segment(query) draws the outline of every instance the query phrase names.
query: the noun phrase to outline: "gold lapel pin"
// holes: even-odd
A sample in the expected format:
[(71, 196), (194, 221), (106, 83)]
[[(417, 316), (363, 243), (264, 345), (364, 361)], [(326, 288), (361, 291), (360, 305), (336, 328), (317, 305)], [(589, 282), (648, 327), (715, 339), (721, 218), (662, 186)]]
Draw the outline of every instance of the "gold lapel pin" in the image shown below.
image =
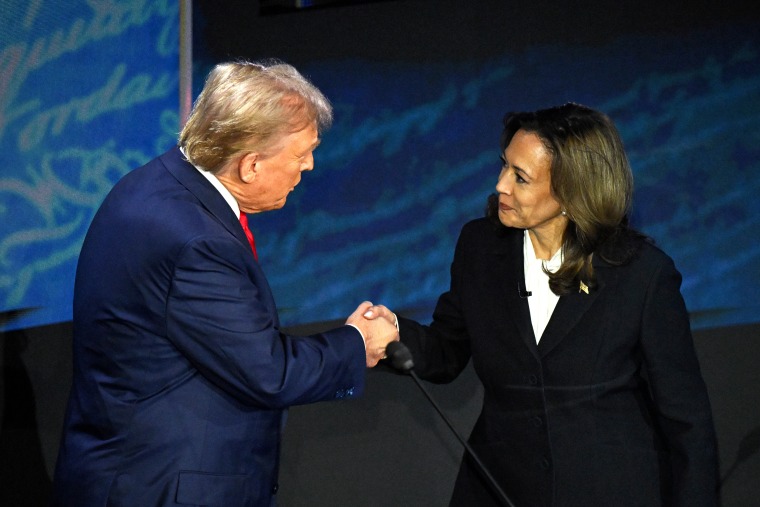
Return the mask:
[(580, 281), (579, 292), (584, 292), (585, 294), (589, 294), (589, 288), (582, 280)]

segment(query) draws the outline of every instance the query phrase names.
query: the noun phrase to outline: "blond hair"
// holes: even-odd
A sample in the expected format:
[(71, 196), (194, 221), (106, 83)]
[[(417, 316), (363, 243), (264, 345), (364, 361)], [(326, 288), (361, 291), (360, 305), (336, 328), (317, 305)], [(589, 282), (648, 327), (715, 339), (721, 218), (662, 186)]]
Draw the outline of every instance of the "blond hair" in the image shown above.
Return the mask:
[(315, 122), (320, 133), (332, 124), (332, 108), (327, 98), (310, 82), (292, 66), (278, 61), (259, 63), (239, 61), (216, 65), (207, 78), (203, 89), (195, 102), (190, 115), (179, 136), (179, 144), (190, 162), (212, 172), (218, 171), (230, 160), (241, 154), (256, 151), (264, 153), (285, 134), (298, 131)]

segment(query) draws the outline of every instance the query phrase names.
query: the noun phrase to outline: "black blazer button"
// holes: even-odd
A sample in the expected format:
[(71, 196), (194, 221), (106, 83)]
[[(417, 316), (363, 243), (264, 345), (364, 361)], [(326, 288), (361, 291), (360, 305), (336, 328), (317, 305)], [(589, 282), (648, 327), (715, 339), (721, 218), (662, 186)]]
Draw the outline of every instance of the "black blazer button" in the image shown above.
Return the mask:
[(544, 470), (549, 470), (550, 466), (550, 463), (548, 459), (544, 457), (544, 458), (541, 459), (540, 463), (540, 467)]
[(530, 385), (535, 385), (538, 383), (538, 379), (536, 375), (530, 375), (528, 378)]
[(534, 426), (537, 427), (537, 428), (542, 426), (543, 424), (543, 420), (540, 416), (536, 416), (532, 418), (531, 417), (531, 421)]

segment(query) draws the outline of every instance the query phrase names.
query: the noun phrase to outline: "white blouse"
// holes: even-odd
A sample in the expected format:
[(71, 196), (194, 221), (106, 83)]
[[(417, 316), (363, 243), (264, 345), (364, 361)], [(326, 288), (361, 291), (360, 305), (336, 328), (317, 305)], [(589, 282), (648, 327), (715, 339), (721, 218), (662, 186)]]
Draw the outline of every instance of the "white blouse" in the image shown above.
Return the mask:
[(550, 291), (548, 275), (543, 270), (544, 265), (552, 273), (558, 270), (562, 262), (562, 248), (553, 254), (552, 258), (547, 261), (541, 259), (537, 259), (528, 230), (524, 230), (524, 261), (525, 289), (531, 294), (528, 298), (531, 320), (537, 344), (538, 343), (558, 302), (559, 296)]

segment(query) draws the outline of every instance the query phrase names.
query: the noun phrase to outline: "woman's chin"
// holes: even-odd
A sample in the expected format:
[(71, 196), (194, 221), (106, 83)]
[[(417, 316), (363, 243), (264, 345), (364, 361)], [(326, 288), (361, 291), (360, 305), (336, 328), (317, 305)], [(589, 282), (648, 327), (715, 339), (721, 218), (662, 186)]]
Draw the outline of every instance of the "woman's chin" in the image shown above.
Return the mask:
[(507, 227), (519, 227), (519, 225), (515, 219), (515, 217), (509, 214), (500, 211), (498, 215), (499, 220), (502, 224)]

